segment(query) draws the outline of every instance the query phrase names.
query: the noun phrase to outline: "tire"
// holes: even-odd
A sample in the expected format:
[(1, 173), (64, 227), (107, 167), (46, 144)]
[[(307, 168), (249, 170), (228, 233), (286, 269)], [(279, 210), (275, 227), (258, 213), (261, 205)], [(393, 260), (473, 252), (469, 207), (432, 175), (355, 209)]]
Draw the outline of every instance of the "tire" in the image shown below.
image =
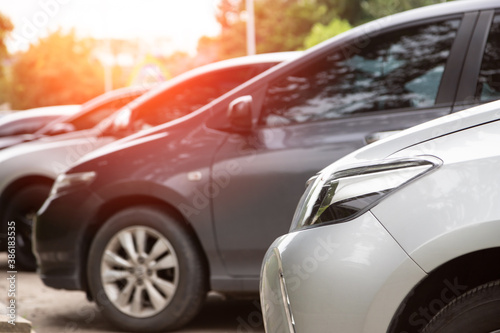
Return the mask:
[(3, 224), (14, 220), (16, 229), (16, 265), (18, 269), (30, 271), (36, 270), (36, 259), (32, 251), (32, 231), (34, 218), (36, 213), (50, 194), (51, 185), (39, 183), (26, 186), (18, 191), (11, 197), (6, 206), (3, 220)]
[(439, 312), (435, 316), (422, 331), (424, 333), (454, 333), (458, 332), (463, 333), (500, 333), (500, 280), (488, 283), (475, 288), (462, 295), (451, 302)]
[(96, 235), (90, 249), (88, 263), (88, 280), (91, 294), (101, 308), (108, 320), (123, 330), (140, 332), (173, 330), (186, 324), (199, 312), (208, 292), (208, 276), (206, 266), (195, 241), (177, 221), (156, 207), (140, 206), (123, 210), (110, 217)]

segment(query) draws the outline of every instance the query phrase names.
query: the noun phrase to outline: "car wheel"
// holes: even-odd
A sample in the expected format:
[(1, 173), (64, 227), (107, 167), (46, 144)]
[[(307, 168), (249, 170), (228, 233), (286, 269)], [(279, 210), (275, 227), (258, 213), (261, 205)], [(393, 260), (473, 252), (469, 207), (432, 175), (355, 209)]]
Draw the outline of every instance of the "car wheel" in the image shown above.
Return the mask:
[(49, 195), (51, 187), (46, 184), (32, 184), (21, 189), (14, 194), (7, 203), (4, 216), (4, 223), (11, 221), (15, 221), (16, 235), (16, 266), (23, 270), (34, 271), (36, 268), (36, 260), (32, 250), (32, 231), (34, 218), (37, 212)]
[(117, 326), (125, 330), (140, 331), (154, 331), (171, 330), (186, 324), (198, 313), (206, 297), (208, 276), (206, 266), (194, 239), (175, 219), (156, 208), (140, 206), (123, 210), (110, 217), (96, 235), (90, 249), (88, 264), (88, 278), (91, 294), (100, 306), (106, 317)]
[(436, 315), (422, 331), (424, 333), (453, 333), (457, 332), (466, 333), (500, 333), (500, 280), (499, 280), (475, 288), (457, 298), (451, 302)]

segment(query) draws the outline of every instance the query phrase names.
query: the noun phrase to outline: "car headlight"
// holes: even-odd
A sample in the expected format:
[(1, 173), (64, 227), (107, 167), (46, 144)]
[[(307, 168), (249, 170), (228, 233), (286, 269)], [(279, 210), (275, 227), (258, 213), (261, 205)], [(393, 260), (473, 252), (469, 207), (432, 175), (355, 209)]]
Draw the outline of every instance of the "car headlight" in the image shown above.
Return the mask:
[(327, 169), (310, 183), (300, 202), (294, 217), (290, 231), (321, 224), (331, 224), (344, 222), (353, 219), (369, 210), (391, 193), (433, 170), (442, 164), (441, 160), (432, 156), (419, 156), (414, 158), (387, 160), (365, 165), (359, 165), (348, 169), (336, 170)]
[(91, 172), (87, 172), (68, 174), (60, 174), (57, 178), (51, 190), (50, 196), (54, 196), (63, 192), (72, 190), (76, 188), (90, 184), (95, 178), (96, 173), (92, 171)]

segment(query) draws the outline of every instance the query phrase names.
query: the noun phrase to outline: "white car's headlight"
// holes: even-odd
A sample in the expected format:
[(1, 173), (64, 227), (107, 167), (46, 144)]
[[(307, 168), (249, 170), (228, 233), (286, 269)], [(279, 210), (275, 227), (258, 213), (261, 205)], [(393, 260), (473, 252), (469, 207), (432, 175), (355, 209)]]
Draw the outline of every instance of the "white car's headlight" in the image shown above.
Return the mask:
[(78, 187), (90, 184), (95, 178), (96, 173), (92, 171), (91, 172), (87, 172), (68, 174), (60, 174), (57, 178), (52, 188), (50, 195), (54, 196), (62, 192), (69, 191)]
[(331, 224), (348, 221), (362, 214), (372, 208), (386, 196), (405, 185), (428, 173), (441, 165), (442, 161), (434, 156), (419, 156), (414, 158), (387, 160), (337, 171), (325, 171), (310, 183), (300, 202), (294, 217), (290, 231), (325, 223)]

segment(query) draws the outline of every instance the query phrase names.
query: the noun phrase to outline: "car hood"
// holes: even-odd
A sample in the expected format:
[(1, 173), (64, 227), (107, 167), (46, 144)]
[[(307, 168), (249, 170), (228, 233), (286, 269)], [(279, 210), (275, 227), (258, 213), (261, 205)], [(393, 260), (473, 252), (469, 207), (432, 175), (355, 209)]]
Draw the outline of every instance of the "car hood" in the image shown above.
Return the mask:
[(384, 159), (406, 148), (446, 135), (500, 119), (500, 101), (497, 101), (468, 109), (421, 124), (379, 141), (364, 147), (348, 155), (327, 167), (323, 171), (331, 172), (333, 170), (340, 170), (360, 164), (365, 164), (371, 161), (380, 160)]
[(33, 142), (42, 143), (51, 142), (64, 141), (73, 139), (77, 139), (87, 137), (95, 137), (99, 135), (99, 133), (96, 129), (92, 128), (92, 129), (70, 132), (53, 136), (42, 136), (38, 139)]
[(108, 154), (147, 142), (152, 141), (169, 136), (173, 133), (186, 133), (194, 128), (196, 128), (203, 124), (205, 119), (211, 115), (211, 108), (213, 101), (212, 102), (189, 114), (161, 125), (160, 125), (144, 130), (135, 133), (115, 141), (86, 155), (78, 162), (83, 164), (88, 161), (95, 159)]
[(78, 138), (90, 136), (96, 136), (93, 130), (87, 130), (81, 131), (67, 133), (55, 136), (42, 136), (35, 134), (26, 134), (10, 136), (0, 138), (0, 150), (8, 148), (12, 146), (27, 142), (35, 141), (39, 143), (48, 142), (63, 141)]
[(31, 134), (23, 134), (21, 135), (17, 135), (2, 137), (0, 139), (0, 150), (3, 149), (25, 142), (30, 141), (37, 137)]
[[(6, 161), (20, 156), (31, 155), (33, 156), (33, 162), (36, 162), (36, 158), (42, 158), (49, 159), (50, 155), (44, 155), (44, 152), (52, 151), (56, 149), (60, 149), (64, 150), (68, 147), (76, 146), (85, 144), (89, 147), (89, 151), (97, 148), (103, 144), (93, 144), (97, 141), (97, 137), (95, 131), (90, 130), (86, 130), (50, 137), (44, 137), (40, 139), (28, 142), (21, 143), (17, 145), (4, 149), (0, 151), (0, 164)], [(113, 140), (105, 140), (110, 142)], [(95, 148), (91, 149), (94, 145), (95, 145)]]
[(82, 157), (78, 162), (79, 164), (83, 164), (91, 160), (97, 159), (102, 156), (134, 146), (166, 137), (170, 135), (169, 131), (161, 130), (157, 130), (159, 131), (150, 132), (145, 135), (143, 134), (126, 137), (120, 140), (114, 141), (91, 152)]
[(59, 174), (70, 168), (84, 155), (115, 140), (113, 137), (104, 137), (90, 136), (86, 130), (87, 135), (73, 136), (69, 139), (65, 140), (58, 139), (52, 140), (38, 140), (17, 145), (0, 151), (0, 189), (3, 189), (14, 181), (29, 176), (40, 176), (54, 179)]

